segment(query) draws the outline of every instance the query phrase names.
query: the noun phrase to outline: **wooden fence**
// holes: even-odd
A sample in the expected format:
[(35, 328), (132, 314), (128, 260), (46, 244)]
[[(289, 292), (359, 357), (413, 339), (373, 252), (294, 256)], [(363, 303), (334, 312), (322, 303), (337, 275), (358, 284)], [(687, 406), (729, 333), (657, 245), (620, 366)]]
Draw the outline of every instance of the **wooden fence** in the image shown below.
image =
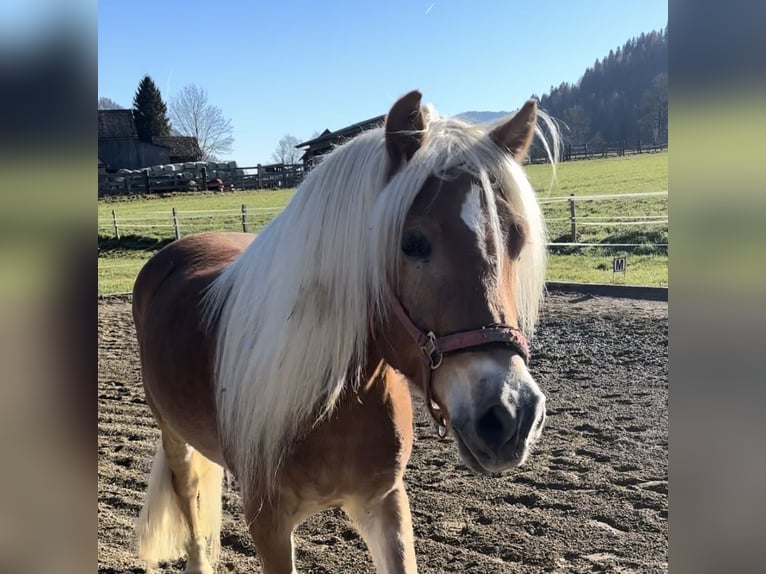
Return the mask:
[[(660, 152), (668, 148), (668, 142), (648, 141), (638, 140), (631, 142), (624, 140), (613, 142), (589, 143), (578, 144), (568, 143), (563, 146), (561, 161), (570, 161), (599, 158), (618, 157), (629, 155)], [(532, 163), (545, 163), (549, 160), (544, 149), (534, 148), (528, 160)]]
[[(98, 222), (99, 236), (110, 236), (119, 239), (124, 235), (148, 235), (167, 239), (172, 237), (178, 239), (184, 234), (215, 229), (240, 229), (244, 232), (257, 232), (282, 210), (282, 208), (249, 208), (243, 203), (240, 208), (220, 209), (197, 211), (177, 211), (174, 207), (164, 212), (155, 212), (151, 215), (120, 217), (115, 210), (111, 210), (111, 218), (100, 218)], [(548, 224), (569, 224), (569, 242), (556, 241), (548, 246), (589, 247), (622, 247), (653, 246), (641, 244), (581, 243), (578, 226), (586, 227), (601, 226), (611, 227), (620, 226), (668, 228), (668, 215), (665, 209), (659, 212), (639, 215), (595, 214), (591, 212), (584, 215), (578, 215), (577, 206), (582, 203), (634, 199), (667, 198), (668, 191), (649, 192), (566, 196), (542, 199), (540, 203), (544, 211), (554, 208), (556, 204), (567, 204), (566, 216), (545, 218)], [(667, 243), (657, 243), (653, 247), (667, 247)]]
[[(611, 215), (604, 216), (589, 214), (579, 217), (577, 213), (577, 204), (583, 202), (608, 201), (632, 199), (665, 198), (669, 195), (667, 191), (588, 195), (578, 196), (571, 194), (567, 197), (548, 198), (540, 200), (541, 207), (545, 210), (547, 205), (566, 202), (568, 206), (568, 217), (545, 217), (546, 224), (563, 223), (569, 222), (569, 242), (556, 241), (548, 246), (573, 246), (586, 247), (590, 246), (613, 247), (632, 247), (639, 246), (634, 244), (584, 243), (579, 241), (578, 226), (599, 227), (631, 226), (636, 227), (654, 227), (659, 226), (667, 228), (669, 221), (666, 211), (654, 214), (636, 215)], [(667, 247), (667, 243), (653, 245), (655, 247)]]
[[(292, 188), (296, 186), (304, 179), (304, 164), (282, 164), (258, 165), (250, 167), (237, 167), (235, 162), (191, 162), (191, 163), (152, 167), (139, 170), (121, 170), (115, 173), (106, 173), (100, 166), (98, 177), (98, 196), (141, 194), (162, 192), (211, 190), (216, 191), (255, 189)], [(630, 144), (626, 140), (596, 144), (566, 144), (560, 161), (568, 161), (657, 152), (667, 149), (667, 142), (647, 142), (639, 140)], [(548, 159), (544, 150), (536, 147), (532, 151), (527, 161), (533, 163), (546, 163)]]
[(180, 165), (162, 166), (131, 171), (121, 170), (116, 173), (99, 173), (98, 196), (179, 191), (191, 191), (208, 190), (217, 191), (255, 189), (290, 188), (295, 187), (303, 180), (304, 169), (302, 164), (274, 164), (249, 167), (237, 167), (234, 162), (216, 163), (195, 162)]
[(138, 235), (160, 239), (180, 239), (181, 235), (213, 230), (240, 229), (244, 232), (257, 232), (268, 224), (283, 208), (249, 208), (243, 203), (240, 208), (197, 211), (182, 211), (172, 207), (168, 212), (154, 212), (154, 215), (120, 217), (113, 208), (110, 218), (99, 218), (98, 223), (98, 232), (100, 237), (112, 237), (119, 240), (125, 236)]

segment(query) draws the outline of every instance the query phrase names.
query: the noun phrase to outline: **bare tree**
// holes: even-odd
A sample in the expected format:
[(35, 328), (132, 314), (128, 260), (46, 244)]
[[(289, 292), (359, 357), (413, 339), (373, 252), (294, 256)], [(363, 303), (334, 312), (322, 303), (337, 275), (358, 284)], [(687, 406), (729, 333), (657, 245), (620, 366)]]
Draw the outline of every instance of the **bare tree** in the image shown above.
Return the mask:
[(98, 97), (98, 110), (113, 110), (126, 109), (120, 105), (109, 97)]
[(221, 109), (209, 103), (207, 91), (193, 84), (189, 84), (181, 89), (170, 104), (170, 117), (174, 130), (184, 136), (196, 137), (203, 154), (203, 160), (211, 160), (221, 154), (230, 153), (234, 141), (231, 120), (224, 117)]
[(300, 156), (300, 151), (295, 146), (300, 143), (297, 137), (287, 134), (280, 139), (277, 147), (273, 153), (272, 158), (275, 163), (293, 164), (297, 162)]

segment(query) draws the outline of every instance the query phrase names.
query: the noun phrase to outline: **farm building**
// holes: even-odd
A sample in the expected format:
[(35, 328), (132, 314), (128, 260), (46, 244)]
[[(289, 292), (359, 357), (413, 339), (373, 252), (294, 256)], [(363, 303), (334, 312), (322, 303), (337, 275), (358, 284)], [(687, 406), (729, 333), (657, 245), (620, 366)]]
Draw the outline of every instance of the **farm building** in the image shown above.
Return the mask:
[(196, 137), (176, 136), (170, 136), (166, 137), (152, 137), (152, 143), (159, 146), (169, 149), (169, 163), (180, 163), (198, 161), (202, 160), (202, 153)]
[(200, 161), (202, 154), (196, 138), (178, 136), (156, 137), (150, 142), (141, 141), (138, 136), (131, 110), (98, 110), (98, 160), (104, 163), (106, 170), (111, 171), (122, 169), (139, 169), (151, 166), (173, 163)]
[(306, 148), (301, 159), (303, 163), (304, 169), (307, 172), (313, 168), (320, 157), (330, 152), (336, 146), (341, 144), (366, 130), (381, 126), (386, 115), (381, 115), (364, 121), (356, 123), (332, 132), (326, 128), (317, 138), (298, 144), (295, 148), (300, 149)]

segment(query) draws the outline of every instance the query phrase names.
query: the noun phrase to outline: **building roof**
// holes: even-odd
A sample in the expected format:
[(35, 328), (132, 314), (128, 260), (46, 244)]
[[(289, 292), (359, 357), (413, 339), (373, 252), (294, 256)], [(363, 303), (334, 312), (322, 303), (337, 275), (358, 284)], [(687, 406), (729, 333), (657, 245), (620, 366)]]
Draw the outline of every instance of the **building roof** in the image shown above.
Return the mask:
[(308, 147), (326, 143), (334, 142), (352, 137), (362, 132), (382, 125), (385, 115), (381, 115), (370, 119), (353, 124), (332, 132), (327, 129), (318, 137), (299, 144), (294, 147), (298, 148)]
[(152, 143), (166, 148), (170, 150), (171, 158), (185, 158), (180, 161), (195, 161), (200, 160), (202, 156), (202, 152), (196, 137), (178, 136), (170, 136), (160, 137), (156, 136), (152, 138)]
[(295, 147), (300, 148), (313, 145), (314, 144), (325, 139), (333, 133), (329, 129), (325, 129), (320, 135), (315, 138), (302, 143), (297, 144)]
[(132, 139), (138, 137), (132, 112), (131, 110), (98, 110), (98, 139), (110, 139), (125, 138)]

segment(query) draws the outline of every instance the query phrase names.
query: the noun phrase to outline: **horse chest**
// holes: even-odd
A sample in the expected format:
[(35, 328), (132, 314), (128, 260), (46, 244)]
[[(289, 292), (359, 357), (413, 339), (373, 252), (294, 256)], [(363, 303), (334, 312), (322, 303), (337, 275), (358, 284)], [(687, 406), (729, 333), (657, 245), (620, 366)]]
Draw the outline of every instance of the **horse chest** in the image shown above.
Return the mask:
[(392, 387), (383, 383), (379, 388), (348, 395), (331, 418), (320, 425), (297, 445), (284, 468), (284, 485), (294, 491), (300, 499), (321, 501), (325, 506), (338, 506), (337, 501), (362, 494), (387, 491), (402, 476), (412, 449), (412, 412), (411, 399), (406, 385), (399, 381)]

